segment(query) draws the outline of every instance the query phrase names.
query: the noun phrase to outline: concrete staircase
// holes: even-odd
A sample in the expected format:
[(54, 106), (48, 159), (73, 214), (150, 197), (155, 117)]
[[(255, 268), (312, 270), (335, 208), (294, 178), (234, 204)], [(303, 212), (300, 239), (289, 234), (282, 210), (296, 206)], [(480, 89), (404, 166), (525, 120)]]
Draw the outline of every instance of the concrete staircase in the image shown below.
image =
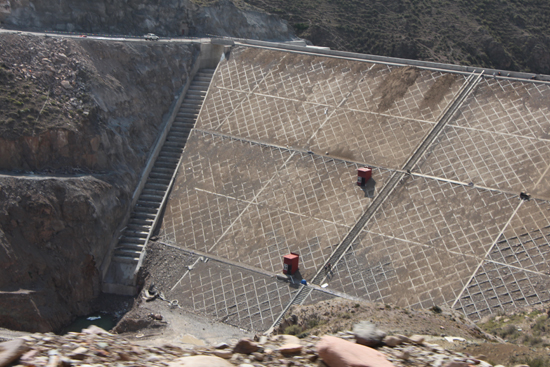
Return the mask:
[(170, 185), (175, 174), (185, 145), (190, 132), (194, 125), (214, 73), (214, 69), (201, 69), (195, 76), (188, 90), (152, 169), (114, 252), (108, 271), (104, 280), (103, 291), (108, 293), (125, 294), (136, 294), (135, 284), (138, 268), (141, 264), (142, 253), (153, 231), (169, 190)]

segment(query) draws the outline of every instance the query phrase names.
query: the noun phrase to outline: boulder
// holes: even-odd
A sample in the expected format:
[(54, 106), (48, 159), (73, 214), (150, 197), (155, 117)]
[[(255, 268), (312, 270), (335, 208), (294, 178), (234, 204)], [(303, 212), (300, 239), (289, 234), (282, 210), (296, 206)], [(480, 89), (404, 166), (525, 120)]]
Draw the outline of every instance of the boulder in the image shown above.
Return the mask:
[(324, 336), (316, 346), (318, 354), (322, 359), (324, 363), (331, 367), (395, 367), (392, 363), (387, 360), (383, 354), (369, 347), (364, 346), (331, 336)]
[(213, 353), (215, 356), (226, 359), (230, 359), (231, 358), (233, 354), (231, 351), (232, 350), (223, 349), (221, 350), (215, 350)]
[(385, 338), (384, 336), (383, 343), (387, 346), (392, 347), (392, 348), (403, 343), (402, 339), (400, 337), (396, 336), (386, 336)]
[(287, 343), (278, 348), (279, 352), (284, 355), (291, 355), (301, 353), (303, 347), (301, 344), (293, 343)]
[(233, 349), (233, 353), (251, 354), (252, 353), (258, 351), (259, 347), (256, 343), (249, 339), (245, 338), (240, 340), (239, 341), (235, 346)]
[(409, 340), (413, 343), (421, 345), (424, 343), (425, 338), (423, 336), (419, 335), (414, 335), (410, 337)]
[(221, 358), (213, 356), (190, 356), (176, 359), (168, 364), (168, 367), (234, 367), (231, 363)]
[(382, 341), (386, 334), (381, 330), (377, 328), (374, 324), (367, 321), (361, 321), (353, 326), (353, 330), (357, 343), (360, 344), (371, 347), (376, 347), (382, 345)]
[(6, 342), (0, 343), (0, 367), (7, 366), (20, 357), (30, 349), (26, 346), (23, 339), (14, 339)]

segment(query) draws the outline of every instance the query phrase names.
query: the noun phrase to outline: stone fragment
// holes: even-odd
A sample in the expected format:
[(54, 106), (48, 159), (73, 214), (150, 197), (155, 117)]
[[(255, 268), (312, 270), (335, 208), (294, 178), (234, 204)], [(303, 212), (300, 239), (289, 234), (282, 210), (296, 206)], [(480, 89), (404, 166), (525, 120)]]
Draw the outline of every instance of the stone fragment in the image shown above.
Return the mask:
[(414, 335), (410, 337), (409, 336), (409, 340), (413, 343), (421, 345), (424, 343), (425, 338), (423, 336), (419, 335)]
[(264, 354), (257, 352), (255, 352), (252, 354), (255, 360), (259, 361), (263, 361), (265, 356), (264, 355)]
[(122, 361), (130, 361), (134, 359), (128, 354), (124, 352), (118, 352), (118, 359)]
[(222, 342), (222, 343), (217, 344), (213, 347), (216, 349), (222, 349), (229, 348), (229, 345), (226, 343)]
[(221, 350), (215, 350), (213, 353), (215, 356), (226, 359), (230, 359), (231, 358), (233, 354), (231, 351), (232, 350), (223, 349)]
[(397, 358), (404, 360), (408, 360), (410, 357), (410, 352), (406, 350), (402, 350), (404, 351), (399, 351), (396, 355)]
[(278, 342), (285, 343), (285, 344), (288, 343), (300, 344), (300, 339), (297, 337), (293, 335), (288, 335), (284, 334), (282, 335), (278, 335), (277, 340)]
[(34, 349), (25, 353), (20, 357), (19, 362), (24, 365), (36, 365), (33, 362), (34, 357), (36, 357), (39, 353), (39, 351), (35, 349)]
[(71, 89), (73, 88), (69, 81), (65, 80), (64, 79), (61, 83), (62, 87), (66, 89)]
[(333, 367), (393, 367), (394, 365), (387, 360), (383, 354), (371, 348), (360, 345), (332, 336), (323, 336), (317, 345), (317, 351), (319, 355), (328, 366)]
[(486, 360), (487, 358), (487, 356), (482, 354), (480, 355), (474, 356), (474, 359), (482, 360)]
[(86, 354), (88, 350), (87, 348), (83, 347), (79, 347), (75, 349), (69, 354), (68, 355), (70, 358), (78, 360), (82, 360), (86, 358)]
[(6, 366), (10, 364), (21, 356), (30, 349), (25, 345), (24, 340), (20, 339), (14, 339), (9, 341), (0, 343), (0, 367)]
[(82, 333), (88, 334), (99, 335), (103, 334), (108, 335), (114, 335), (95, 325), (92, 325), (87, 328), (82, 330)]
[(522, 364), (518, 364), (513, 367), (530, 367), (528, 365)]
[(291, 355), (301, 353), (303, 347), (301, 344), (293, 343), (287, 343), (278, 348), (279, 352), (284, 355)]
[(376, 347), (381, 345), (383, 338), (387, 335), (383, 331), (377, 328), (374, 324), (367, 321), (361, 321), (353, 326), (353, 330), (357, 343), (360, 344), (371, 347)]
[(245, 339), (238, 340), (240, 341), (234, 346), (233, 351), (235, 353), (249, 354), (255, 352), (259, 349), (258, 345), (256, 343), (249, 339), (245, 338)]
[(398, 345), (402, 344), (402, 339), (396, 336), (386, 336), (385, 338), (384, 336), (383, 343), (387, 346), (392, 347), (392, 348)]
[(213, 356), (191, 356), (187, 357), (183, 357), (176, 359), (168, 364), (168, 367), (233, 367), (233, 365), (227, 361), (221, 358)]
[(259, 342), (261, 344), (265, 344), (268, 340), (267, 336), (263, 335), (261, 337), (260, 335)]

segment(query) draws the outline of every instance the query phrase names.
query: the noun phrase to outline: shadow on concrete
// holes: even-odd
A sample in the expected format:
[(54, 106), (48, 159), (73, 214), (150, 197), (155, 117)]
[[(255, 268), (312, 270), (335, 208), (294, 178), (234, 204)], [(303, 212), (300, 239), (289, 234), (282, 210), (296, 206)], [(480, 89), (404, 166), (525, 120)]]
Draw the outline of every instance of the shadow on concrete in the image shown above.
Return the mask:
[(294, 288), (298, 288), (300, 285), (303, 278), (301, 274), (299, 269), (293, 274), (288, 276), (290, 286)]
[(366, 183), (363, 187), (362, 185), (361, 188), (363, 191), (365, 195), (365, 197), (372, 198), (374, 197), (375, 191), (376, 181), (375, 179), (371, 177)]

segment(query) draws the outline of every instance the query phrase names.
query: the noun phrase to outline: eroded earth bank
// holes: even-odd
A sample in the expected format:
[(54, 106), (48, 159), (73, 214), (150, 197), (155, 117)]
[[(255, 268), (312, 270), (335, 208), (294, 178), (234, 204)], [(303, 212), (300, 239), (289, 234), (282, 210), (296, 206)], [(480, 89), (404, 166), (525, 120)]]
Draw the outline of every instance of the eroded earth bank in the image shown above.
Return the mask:
[(125, 42), (28, 36), (3, 33), (0, 37), (0, 215), (0, 325), (11, 329), (43, 332), (57, 330), (76, 316), (90, 312), (90, 301), (100, 293), (100, 268), (119, 225), (127, 210), (134, 190), (150, 150), (177, 94), (188, 79), (190, 70), (199, 52), (199, 45), (178, 43), (164, 44), (141, 41)]

